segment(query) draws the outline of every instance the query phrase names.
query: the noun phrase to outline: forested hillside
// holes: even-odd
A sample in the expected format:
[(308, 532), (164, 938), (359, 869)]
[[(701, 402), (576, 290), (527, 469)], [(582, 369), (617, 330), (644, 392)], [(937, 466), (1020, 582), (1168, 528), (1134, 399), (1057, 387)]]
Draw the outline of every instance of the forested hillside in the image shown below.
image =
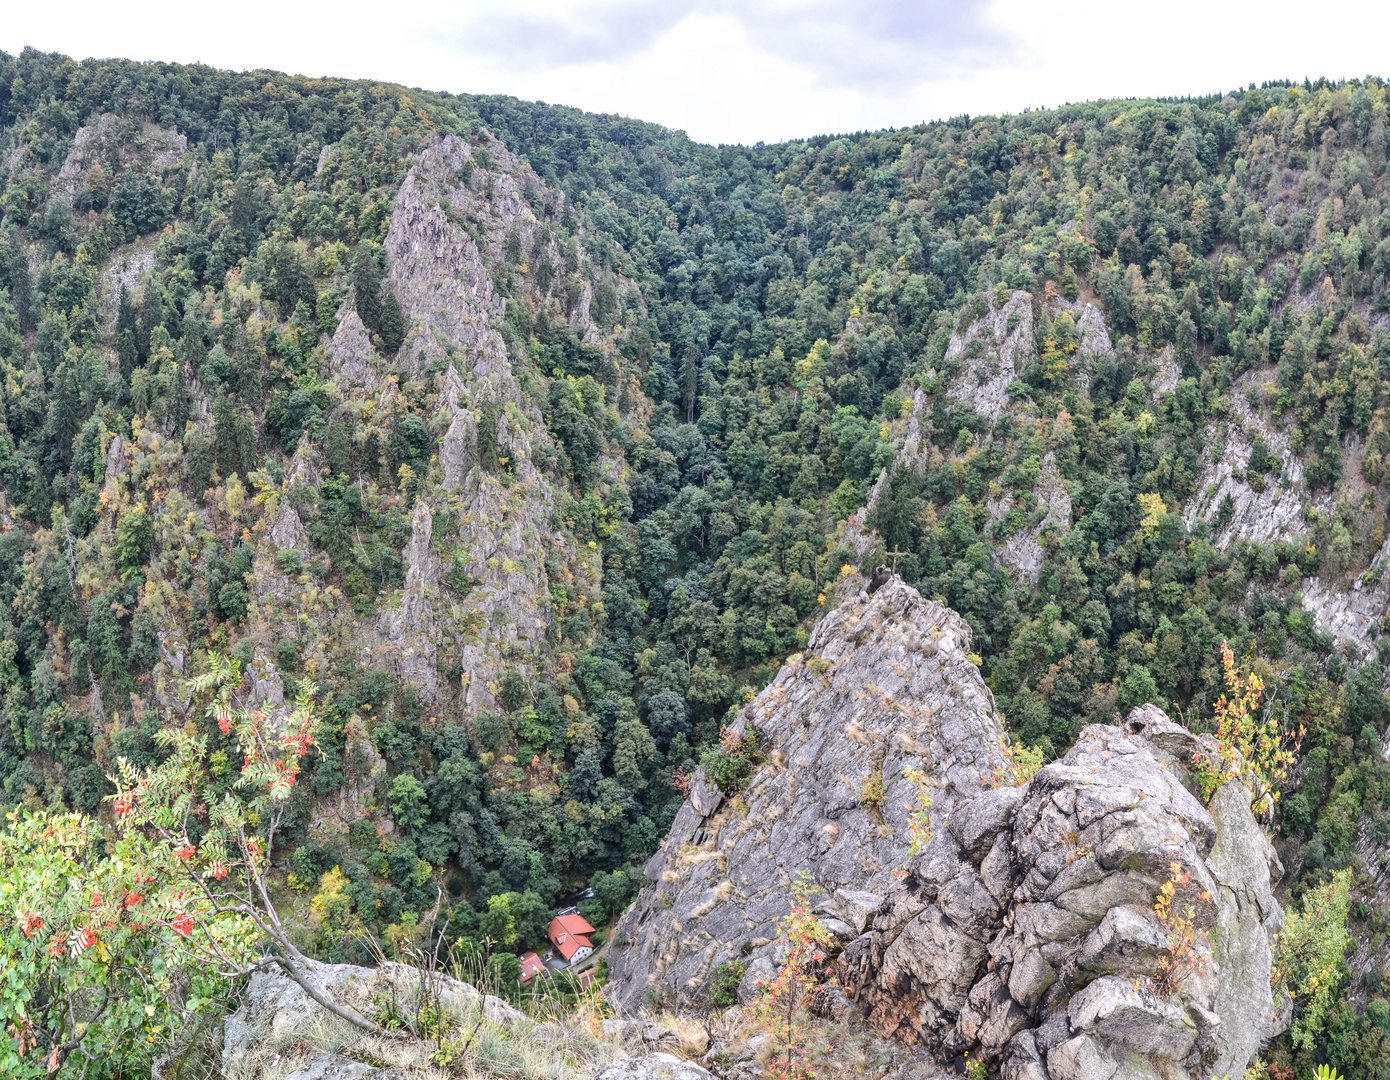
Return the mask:
[[(1384, 568), (1390, 465), (1390, 238), (1385, 83), (1270, 85), (1201, 100), (1108, 102), (767, 146), (712, 148), (650, 124), (502, 98), (456, 97), (377, 84), (26, 54), (0, 57), (0, 485), (1, 803), (101, 813), (116, 758), (150, 762), (180, 675), (202, 672), (211, 649), (241, 660), (264, 703), (313, 681), (324, 726), (282, 837), (284, 904), (345, 917), (304, 921), (304, 943), (326, 959), (366, 959), (364, 936), (398, 940), (446, 885), (455, 936), (534, 946), (558, 898), (592, 882), (591, 922), (617, 915), (682, 801), (680, 780), (719, 748), (721, 722), (801, 647), (840, 576), (883, 562), (966, 617), (987, 680), (1017, 742), (1060, 756), (1084, 727), (1151, 700), (1203, 731), (1222, 688), (1221, 641), (1264, 677), (1281, 717), (1308, 730), (1277, 820), (1291, 899), (1359, 858), (1358, 949), (1319, 1054), (1353, 1077), (1387, 1076), (1385, 843), (1390, 839)], [(420, 251), (459, 250), (457, 297), (414, 276)], [(199, 721), (223, 753), (237, 751), (210, 719)]]

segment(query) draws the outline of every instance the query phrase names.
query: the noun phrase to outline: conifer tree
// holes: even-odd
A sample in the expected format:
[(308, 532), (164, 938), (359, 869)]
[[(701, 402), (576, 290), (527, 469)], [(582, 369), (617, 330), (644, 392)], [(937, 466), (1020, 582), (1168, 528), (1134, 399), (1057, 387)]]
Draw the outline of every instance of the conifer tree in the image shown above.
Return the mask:
[(184, 365), (176, 360), (168, 366), (169, 387), (168, 402), (168, 418), (170, 426), (176, 436), (181, 435), (189, 416), (189, 394)]
[(329, 468), (334, 476), (345, 477), (351, 475), (350, 430), (348, 418), (340, 413), (330, 424), (328, 430), (326, 452)]
[(49, 421), (50, 437), (61, 459), (65, 464), (71, 460), (72, 443), (81, 427), (81, 392), (73, 365), (65, 360), (55, 372), (53, 390), (50, 402)]
[(138, 362), (138, 351), (136, 335), (137, 323), (135, 309), (127, 289), (122, 285), (118, 305), (118, 311), (115, 335), (115, 345), (118, 357), (121, 379), (123, 384), (128, 384), (132, 374)]
[(26, 332), (34, 329), (32, 283), (27, 257), (16, 232), (10, 230), (7, 238), (0, 248), (0, 284), (8, 287), (11, 301), (18, 319), (20, 329)]
[(387, 289), (382, 304), (380, 334), (383, 349), (388, 353), (394, 353), (400, 348), (404, 337), (404, 321), (401, 306), (393, 291)]
[(364, 241), (359, 244), (354, 261), (354, 286), (356, 310), (363, 324), (369, 331), (380, 332), (382, 325), (381, 274), (374, 249)]
[(692, 345), (686, 349), (681, 366), (681, 378), (683, 393), (683, 404), (687, 423), (693, 423), (695, 418), (695, 407), (698, 390), (700, 364), (698, 350)]
[(235, 409), (230, 395), (221, 391), (216, 397), (213, 407), (213, 418), (214, 422), (212, 454), (219, 471), (224, 479), (241, 468), (237, 436)]
[(233, 351), (233, 375), (239, 397), (244, 401), (254, 404), (260, 400), (262, 388), (261, 377), (261, 359), (260, 350), (244, 329), (237, 329)]
[(201, 369), (207, 357), (207, 350), (203, 335), (202, 323), (191, 304), (183, 323), (182, 354), (185, 375), (197, 378), (201, 377)]
[(155, 327), (161, 324), (163, 320), (162, 304), (158, 285), (151, 280), (146, 285), (139, 307), (139, 317), (137, 321), (136, 340), (138, 363), (142, 365), (149, 360), (151, 335)]

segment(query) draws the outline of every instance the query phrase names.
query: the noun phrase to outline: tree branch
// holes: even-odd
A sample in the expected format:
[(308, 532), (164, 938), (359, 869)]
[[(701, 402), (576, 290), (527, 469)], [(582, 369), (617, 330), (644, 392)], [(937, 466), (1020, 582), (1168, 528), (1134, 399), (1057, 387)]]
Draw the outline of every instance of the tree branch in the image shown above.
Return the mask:
[(270, 966), (277, 966), (318, 1004), (334, 1015), (370, 1033), (398, 1041), (406, 1040), (410, 1035), (405, 1032), (394, 1032), (360, 1015), (356, 1011), (334, 1002), (321, 991), (309, 976), (306, 970), (290, 957), (273, 954), (256, 966), (265, 971)]

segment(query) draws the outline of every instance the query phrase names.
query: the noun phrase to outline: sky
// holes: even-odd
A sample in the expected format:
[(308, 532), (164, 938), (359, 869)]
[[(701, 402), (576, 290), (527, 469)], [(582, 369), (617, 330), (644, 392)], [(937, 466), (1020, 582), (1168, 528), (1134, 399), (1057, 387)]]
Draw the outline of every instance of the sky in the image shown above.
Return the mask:
[(232, 4), (161, 0), (70, 0), (56, 8), (31, 3), (12, 6), (0, 22), (0, 50), (13, 54), (27, 46), (74, 56), (201, 62), (220, 67), (376, 79), (453, 93), (501, 93), (633, 117), (683, 130), (698, 141), (750, 143), (919, 123), (966, 114), (1008, 113), (1104, 97), (1200, 95), (1281, 78), (1390, 76), (1384, 42), (1390, 34), (1390, 3), (1349, 0), (1326, 6), (1281, 1), (1166, 0), (1162, 5), (1079, 0), (1063, 5), (1026, 0), (517, 0), (503, 4), (456, 0), (336, 0), (239, 0)]

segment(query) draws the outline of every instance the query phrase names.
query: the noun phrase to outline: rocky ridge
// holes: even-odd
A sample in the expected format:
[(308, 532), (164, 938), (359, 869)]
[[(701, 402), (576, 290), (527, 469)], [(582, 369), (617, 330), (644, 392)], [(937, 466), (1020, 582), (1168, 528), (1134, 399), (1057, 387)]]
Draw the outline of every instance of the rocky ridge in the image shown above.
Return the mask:
[[(1133, 710), (1121, 726), (1091, 725), (1068, 754), (1021, 786), (1002, 786), (1004, 730), (976, 668), (965, 655), (969, 632), (958, 616), (883, 571), (819, 622), (805, 651), (739, 716), (734, 732), (758, 731), (762, 762), (741, 792), (727, 794), (698, 772), (668, 837), (646, 868), (649, 884), (615, 930), (609, 999), (628, 1014), (655, 1007), (706, 1010), (711, 978), (723, 963), (743, 962), (740, 1001), (753, 1000), (756, 980), (776, 971), (775, 921), (787, 911), (791, 881), (804, 870), (815, 889), (816, 911), (834, 938), (841, 986), (878, 1035), (919, 1046), (943, 1066), (969, 1052), (1011, 1080), (1076, 1080), (1239, 1075), (1253, 1054), (1288, 1023), (1288, 1007), (1270, 990), (1271, 944), (1283, 921), (1273, 890), (1284, 872), (1239, 783), (1227, 783), (1205, 804), (1194, 794), (1200, 757), (1216, 750), (1211, 736), (1193, 736), (1152, 705)], [(920, 854), (909, 858), (905, 839), (916, 792), (903, 773), (919, 763), (931, 786), (933, 837)], [(1193, 925), (1193, 947), (1175, 950), (1175, 926), (1154, 908), (1166, 882), (1174, 888), (1173, 909)]]
[[(467, 712), (493, 707), (497, 681), (508, 666), (532, 667), (538, 660), (553, 616), (547, 597), (547, 560), (564, 564), (563, 574), (597, 581), (597, 559), (550, 523), (563, 499), (554, 482), (536, 466), (537, 450), (551, 443), (535, 395), (525, 390), (517, 363), (499, 332), (507, 302), (494, 291), (492, 270), (505, 262), (504, 248), (514, 232), (523, 250), (534, 251), (542, 224), (523, 195), (527, 185), (558, 212), (564, 195), (538, 186), (540, 180), (500, 145), (491, 146), (488, 168), (465, 168), (480, 159), (468, 142), (449, 136), (419, 155), (396, 198), (385, 246), (392, 263), (388, 282), (399, 295), (410, 329), (399, 356), (407, 369), (446, 366), (439, 384), (436, 423), (444, 431), (438, 454), (447, 503), (418, 511), (406, 557), (407, 578), (399, 608), (383, 624), (403, 675), (428, 698), (437, 695), (435, 654), (438, 637), (453, 638), (462, 704)], [(600, 329), (588, 316), (588, 285), (564, 317), (584, 342), (608, 350)], [(432, 545), (443, 513), (446, 566), (440, 566)], [(464, 590), (440, 590), (441, 570), (467, 582)], [(547, 258), (563, 260), (556, 238), (541, 235)], [(556, 303), (535, 285), (532, 298), (542, 307)], [(495, 439), (490, 455), (479, 439)]]
[(788, 911), (788, 886), (804, 871), (820, 892), (826, 925), (844, 942), (856, 937), (891, 885), (892, 873), (906, 858), (909, 817), (916, 808), (916, 786), (904, 773), (920, 766), (928, 775), (935, 821), (975, 795), (1001, 767), (1004, 729), (976, 666), (968, 656), (970, 630), (955, 613), (892, 577), (875, 592), (863, 587), (817, 623), (804, 654), (791, 659), (731, 727), (736, 736), (755, 729), (762, 762), (742, 790), (729, 797), (699, 771), (666, 840), (645, 868), (650, 883), (617, 925), (609, 997), (626, 1012), (656, 1003), (672, 1007), (705, 1007), (710, 979), (722, 964), (737, 960), (746, 964), (742, 997), (750, 995), (755, 980), (773, 971), (775, 922)]
[[(1210, 736), (1194, 737), (1151, 705), (1134, 710), (1121, 727), (1092, 725), (1065, 757), (1046, 766), (1025, 786), (995, 788), (956, 808), (874, 915), (871, 928), (847, 946), (838, 966), (844, 987), (881, 1034), (924, 1044), (947, 1060), (968, 1051), (999, 1068), (1004, 1080), (1084, 1080), (1182, 1075), (1191, 1078), (1241, 1074), (1252, 1054), (1287, 1024), (1286, 1010), (1270, 991), (1270, 940), (1283, 923), (1273, 892), (1283, 868), (1250, 809), (1250, 794), (1237, 782), (1224, 785), (1206, 808), (1187, 788), (1197, 755), (1210, 751)], [(1196, 932), (1191, 952), (1174, 951), (1174, 926), (1154, 912), (1158, 891), (1169, 880), (1177, 887), (1172, 910), (1187, 913)], [(1157, 990), (1165, 963), (1174, 965), (1165, 994)]]
[[(356, 313), (351, 294), (342, 304), (326, 367), (345, 407), (373, 417), (390, 416), (402, 395), (424, 393), (430, 425), (438, 436), (436, 488), (414, 508), (409, 539), (402, 553), (404, 585), (386, 600), (377, 619), (359, 622), (316, 595), (306, 599), (314, 614), (353, 639), (363, 665), (393, 669), (429, 703), (455, 698), (465, 715), (493, 708), (500, 678), (512, 667), (529, 676), (540, 665), (552, 627), (566, 613), (553, 611), (548, 587), (557, 576), (584, 597), (598, 594), (598, 554), (576, 541), (555, 518), (565, 501), (560, 484), (542, 464), (557, 456), (524, 357), (500, 332), (509, 302), (523, 304), (571, 330), (600, 356), (616, 400), (625, 377), (604, 328), (589, 316), (593, 284), (577, 273), (545, 285), (507, 250), (516, 244), (557, 264), (587, 266), (581, 230), (566, 251), (548, 220), (564, 215), (564, 195), (545, 186), (527, 166), (494, 141), (485, 156), (467, 141), (449, 135), (418, 154), (396, 196), (384, 245), (389, 267), (386, 283), (400, 300), (406, 323), (406, 338), (395, 357), (384, 356)], [(287, 633), (302, 616), (307, 594), (294, 574), (282, 571), (282, 552), (310, 554), (294, 488), (311, 494), (324, 475), (317, 450), (305, 441), (294, 456), (269, 529), (258, 546), (253, 586), (264, 614)], [(511, 301), (497, 290), (505, 277)], [(608, 471), (621, 476), (621, 458)]]

